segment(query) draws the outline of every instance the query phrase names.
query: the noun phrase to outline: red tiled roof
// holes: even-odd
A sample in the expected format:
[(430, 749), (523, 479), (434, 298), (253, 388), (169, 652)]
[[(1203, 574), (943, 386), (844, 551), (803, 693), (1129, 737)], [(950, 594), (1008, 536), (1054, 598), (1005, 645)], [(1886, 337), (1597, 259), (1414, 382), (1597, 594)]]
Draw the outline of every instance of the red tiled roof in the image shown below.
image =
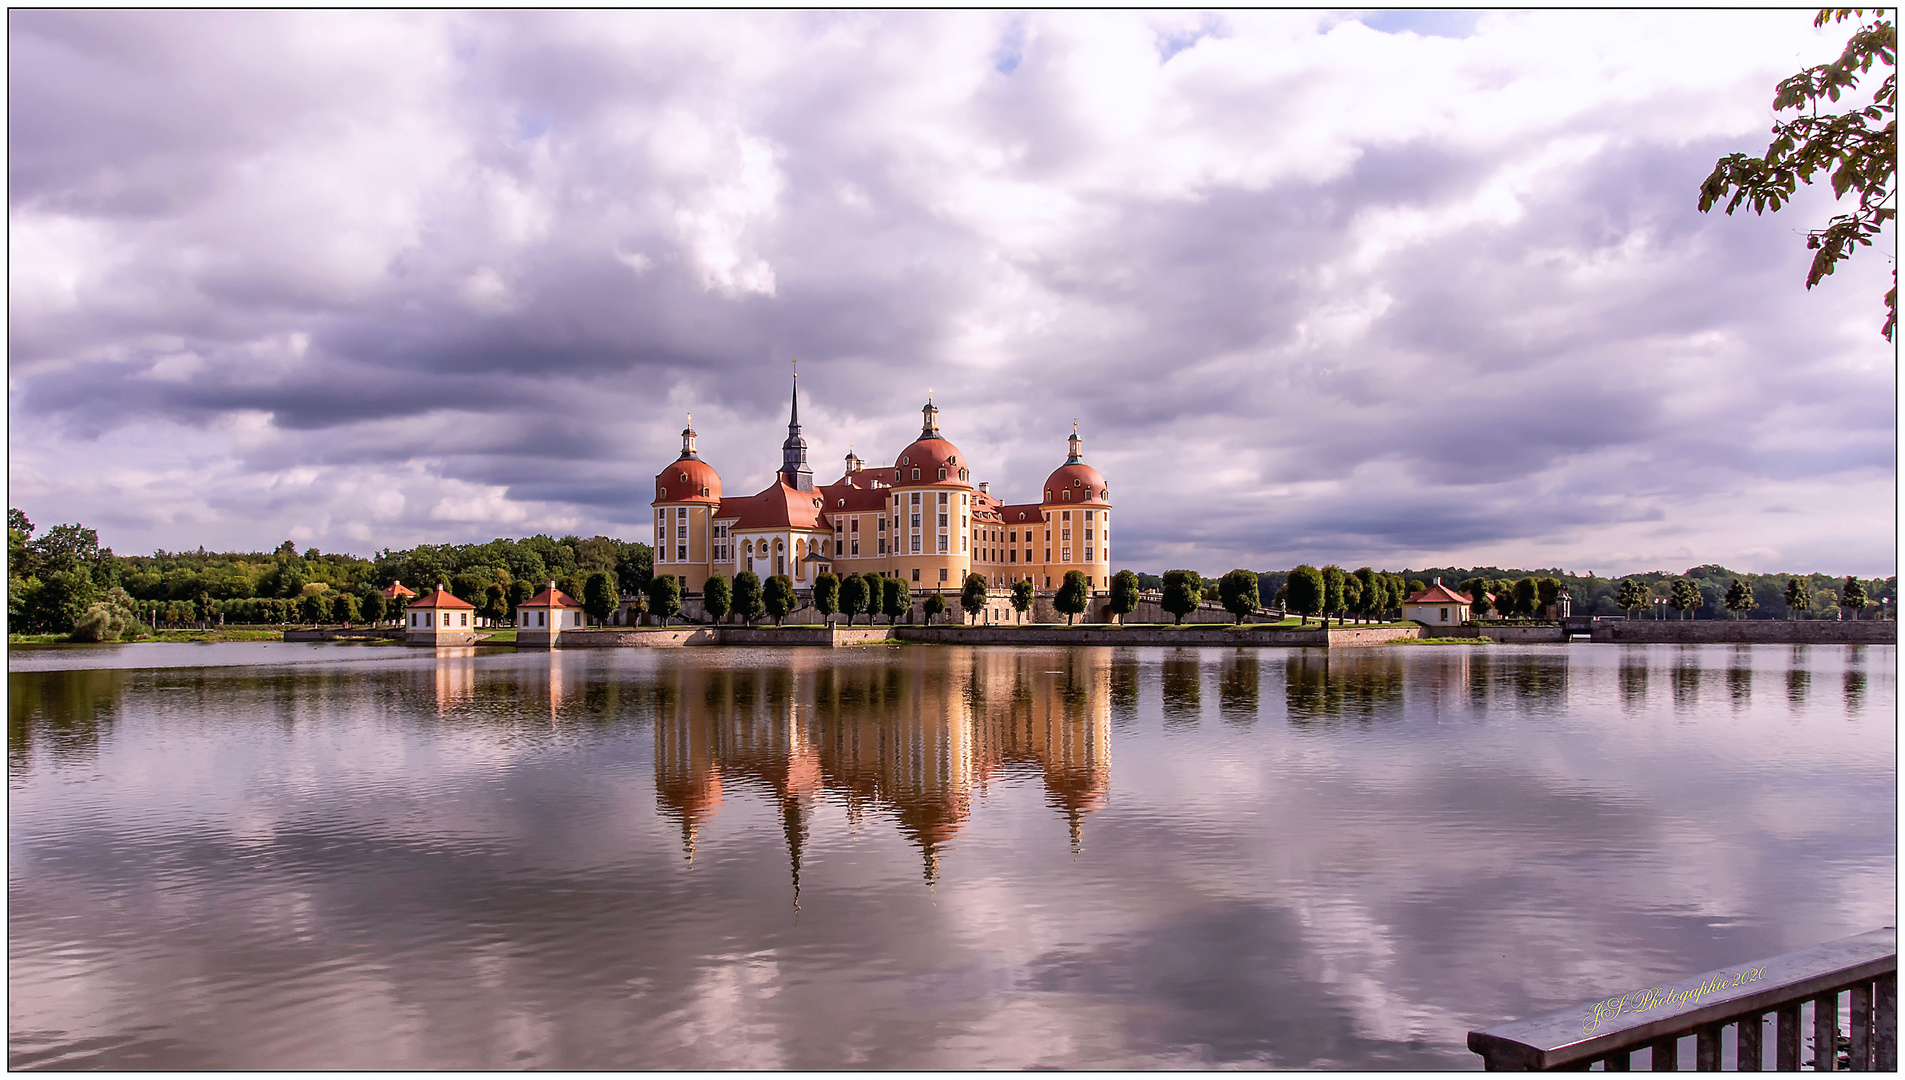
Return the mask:
[(656, 475), (656, 495), (651, 505), (679, 502), (717, 503), (722, 494), (721, 480), (714, 468), (698, 458), (681, 458)]
[(440, 587), (440, 588), (409, 604), (409, 609), (441, 609), (474, 610), (476, 606), (457, 597)]
[(817, 491), (823, 500), (822, 514), (880, 512), (884, 510), (891, 495), (890, 489), (873, 489), (869, 487), (854, 486), (849, 475)]
[[(1054, 505), (1066, 502), (1093, 502), (1108, 506), (1108, 488), (1103, 476), (1092, 466), (1079, 462), (1062, 465), (1047, 477), (1044, 489), (1045, 505)], [(1061, 492), (1070, 490), (1073, 495), (1069, 499)]]
[(1472, 604), (1472, 598), (1468, 595), (1451, 590), (1441, 584), (1437, 583), (1418, 593), (1406, 598), (1405, 603), (1416, 604), (1455, 603)]
[(829, 527), (825, 522), (822, 507), (815, 504), (826, 501), (820, 492), (802, 492), (777, 479), (770, 487), (752, 496), (723, 499), (715, 515), (718, 520), (732, 521), (731, 529), (739, 530), (773, 528), (785, 528), (828, 531)]
[(998, 508), (1002, 520), (1009, 525), (1036, 523), (1042, 520), (1042, 504), (1025, 504), (1003, 505)]
[(414, 598), (418, 593), (402, 585), (400, 581), (393, 581), (392, 585), (380, 591), (386, 599), (394, 599), (401, 596)]
[(558, 589), (546, 587), (530, 600), (517, 606), (521, 608), (559, 608), (580, 609), (583, 605)]

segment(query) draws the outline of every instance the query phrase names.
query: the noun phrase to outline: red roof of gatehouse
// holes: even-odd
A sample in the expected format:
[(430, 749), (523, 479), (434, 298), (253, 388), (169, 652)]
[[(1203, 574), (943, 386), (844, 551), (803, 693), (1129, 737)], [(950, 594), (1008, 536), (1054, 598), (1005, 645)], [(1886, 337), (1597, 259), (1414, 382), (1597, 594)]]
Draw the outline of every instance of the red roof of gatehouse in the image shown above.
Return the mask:
[(474, 610), (474, 605), (455, 596), (440, 585), (438, 589), (408, 605), (409, 609), (441, 609)]
[(551, 584), (525, 603), (518, 605), (519, 608), (557, 608), (580, 609), (584, 606)]
[(1404, 603), (1416, 604), (1454, 603), (1469, 604), (1473, 602), (1470, 596), (1449, 589), (1438, 582), (1424, 590), (1407, 598)]

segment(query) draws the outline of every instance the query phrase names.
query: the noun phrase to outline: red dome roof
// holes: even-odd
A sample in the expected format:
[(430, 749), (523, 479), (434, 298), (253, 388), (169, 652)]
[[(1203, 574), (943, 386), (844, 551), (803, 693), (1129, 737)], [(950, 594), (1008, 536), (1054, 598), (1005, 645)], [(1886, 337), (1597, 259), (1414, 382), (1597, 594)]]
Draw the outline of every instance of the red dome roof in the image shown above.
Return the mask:
[[(921, 438), (908, 445), (895, 460), (894, 472), (887, 475), (874, 474), (882, 483), (894, 486), (933, 485), (941, 483), (970, 487), (965, 471), (969, 465), (960, 450), (948, 440), (935, 436)], [(941, 480), (938, 473), (941, 468), (946, 470), (945, 478)], [(919, 478), (914, 480), (913, 469), (919, 469)]]
[[(1093, 504), (1109, 508), (1108, 487), (1102, 474), (1090, 465), (1078, 462), (1062, 465), (1047, 478), (1043, 491), (1043, 503), (1048, 506), (1067, 502)], [(1068, 500), (1061, 492), (1065, 490), (1073, 492)]]
[(716, 505), (721, 500), (722, 488), (718, 474), (709, 464), (697, 458), (683, 458), (673, 463), (656, 475), (656, 492), (653, 503), (702, 502)]

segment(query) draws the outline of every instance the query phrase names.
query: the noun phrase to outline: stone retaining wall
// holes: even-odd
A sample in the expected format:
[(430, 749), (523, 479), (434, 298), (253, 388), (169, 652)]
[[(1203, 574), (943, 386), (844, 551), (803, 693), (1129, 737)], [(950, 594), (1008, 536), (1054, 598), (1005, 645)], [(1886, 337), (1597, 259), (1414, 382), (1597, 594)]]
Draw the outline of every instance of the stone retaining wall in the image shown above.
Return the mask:
[(895, 628), (893, 637), (902, 641), (974, 645), (1046, 645), (1352, 647), (1387, 644), (1400, 638), (1421, 637), (1421, 627), (1345, 627), (1294, 629), (1257, 626), (1231, 627), (1186, 625), (1182, 627), (1139, 626), (1119, 627), (1093, 624), (1076, 626), (982, 627), (947, 626)]
[[(663, 648), (709, 645), (760, 645), (833, 647), (881, 643), (890, 640), (887, 627), (799, 627), (689, 626), (661, 628), (601, 628), (567, 629), (560, 632), (555, 648)], [(519, 648), (549, 648), (547, 641), (523, 638), (519, 635)]]
[(1740, 620), (1627, 620), (1595, 623), (1591, 639), (1596, 642), (1635, 643), (1895, 644), (1897, 639), (1897, 621), (1862, 620), (1830, 621)]

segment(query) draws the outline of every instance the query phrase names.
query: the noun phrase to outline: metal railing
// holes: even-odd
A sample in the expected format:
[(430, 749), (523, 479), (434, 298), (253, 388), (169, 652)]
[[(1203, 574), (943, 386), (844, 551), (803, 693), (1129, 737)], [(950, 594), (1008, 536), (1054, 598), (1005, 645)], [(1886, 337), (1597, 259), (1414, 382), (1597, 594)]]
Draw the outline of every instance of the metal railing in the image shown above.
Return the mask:
[[(1671, 1071), (1679, 1068), (1681, 1039), (1692, 1038), (1696, 1069), (1715, 1072), (1724, 1066), (1724, 1028), (1733, 1027), (1734, 1064), (1739, 1071), (1762, 1071), (1770, 1048), (1775, 1072), (1801, 1069), (1802, 1009), (1810, 1013), (1815, 1070), (1836, 1071), (1842, 1053), (1849, 1071), (1897, 1071), (1896, 930), (1890, 927), (1765, 960), (1756, 961), (1468, 1033), (1467, 1046), (1483, 1057), (1487, 1070), (1586, 1070), (1599, 1061), (1605, 1071), (1630, 1071), (1633, 1053), (1645, 1050), (1652, 1071)], [(1840, 995), (1848, 995), (1849, 1038), (1839, 1035)], [(1772, 1019), (1770, 1047), (1765, 1024)]]

